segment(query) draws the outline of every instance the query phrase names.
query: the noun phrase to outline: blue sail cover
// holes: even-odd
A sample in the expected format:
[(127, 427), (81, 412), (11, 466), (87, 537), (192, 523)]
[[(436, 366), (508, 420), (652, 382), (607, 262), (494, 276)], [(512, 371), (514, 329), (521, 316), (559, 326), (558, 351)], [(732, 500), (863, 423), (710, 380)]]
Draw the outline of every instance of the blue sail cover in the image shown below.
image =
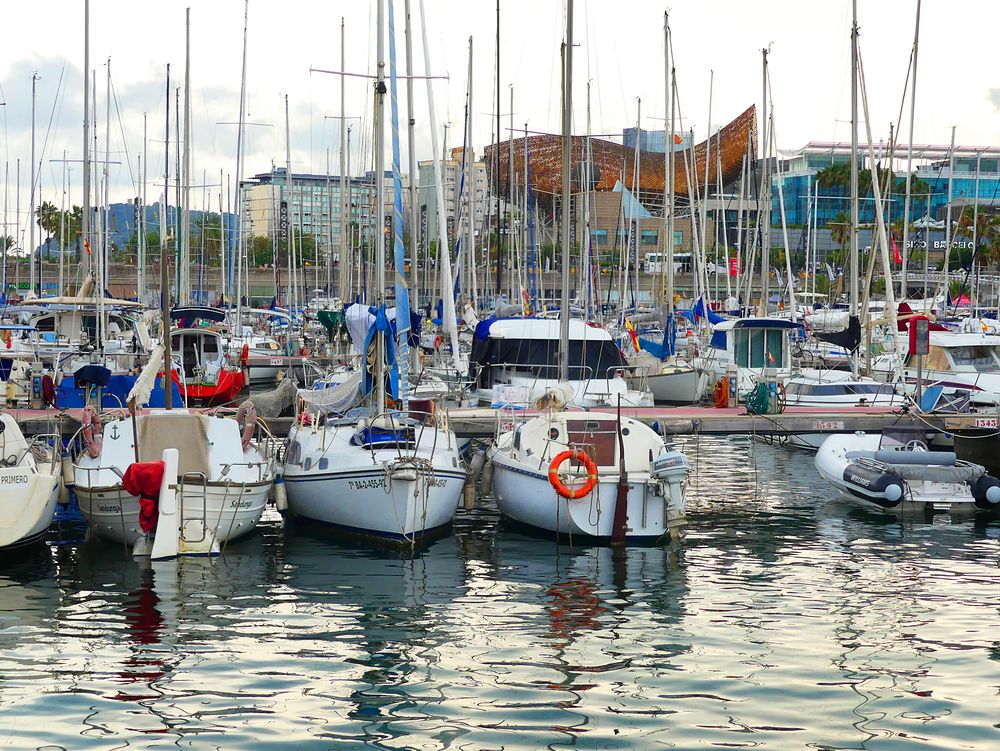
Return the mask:
[[(399, 358), (386, 358), (401, 374), (402, 398), (404, 409), (408, 408), (409, 396), (408, 374), (409, 370), (408, 336), (411, 326), (411, 320), (408, 287), (405, 275), (405, 251), (403, 241), (403, 222), (397, 87), (397, 72), (394, 21), (394, 0), (389, 0), (388, 7), (390, 71), (390, 93), (392, 136), (392, 168), (394, 195), (393, 214), (394, 257), (395, 273), (395, 292), (397, 311), (397, 339)], [(415, 255), (411, 260), (416, 263)]]
[[(394, 339), (394, 328), (388, 318), (385, 305), (369, 308), (369, 312), (375, 316), (374, 320), (368, 331), (365, 341), (364, 352), (369, 352), (375, 335), (382, 335), (386, 362), (390, 364), (389, 371), (389, 390), (393, 399), (397, 399), (399, 394), (399, 371), (397, 365), (396, 351)], [(362, 381), (360, 389), (362, 395), (367, 396), (373, 389), (374, 384), (372, 375), (366, 365), (362, 370)]]

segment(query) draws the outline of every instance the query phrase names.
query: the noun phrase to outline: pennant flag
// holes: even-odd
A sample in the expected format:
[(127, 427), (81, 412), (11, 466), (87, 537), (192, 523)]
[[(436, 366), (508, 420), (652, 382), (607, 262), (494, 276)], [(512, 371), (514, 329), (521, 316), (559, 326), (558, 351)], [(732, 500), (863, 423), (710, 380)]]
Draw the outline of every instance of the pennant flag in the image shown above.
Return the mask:
[(901, 264), (903, 260), (896, 242), (894, 235), (890, 235), (891, 245), (893, 253), (893, 263)]
[(625, 323), (626, 327), (631, 338), (633, 346), (636, 352), (640, 352), (640, 347), (637, 335), (635, 330), (630, 320), (626, 316)]
[(675, 134), (674, 137), (674, 144), (679, 145), (683, 143), (683, 140), (679, 135)]

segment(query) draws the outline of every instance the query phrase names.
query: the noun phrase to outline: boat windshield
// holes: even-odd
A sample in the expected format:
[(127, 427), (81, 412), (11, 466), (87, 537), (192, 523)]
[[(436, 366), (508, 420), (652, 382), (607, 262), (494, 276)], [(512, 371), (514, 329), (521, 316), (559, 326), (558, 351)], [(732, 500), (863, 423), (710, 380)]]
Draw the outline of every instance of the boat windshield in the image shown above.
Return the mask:
[[(530, 371), (540, 378), (557, 378), (559, 341), (555, 339), (498, 339), (491, 337), (474, 341), (469, 375), (478, 376), (479, 386), (486, 388), (491, 387), (493, 379), (506, 370)], [(584, 380), (594, 378), (606, 378), (609, 370), (624, 367), (626, 363), (616, 344), (609, 340), (570, 340), (569, 345), (569, 380)]]
[(994, 371), (1000, 368), (1000, 364), (995, 347), (986, 345), (978, 345), (976, 346), (948, 347), (947, 351), (955, 366), (972, 367), (979, 372)]

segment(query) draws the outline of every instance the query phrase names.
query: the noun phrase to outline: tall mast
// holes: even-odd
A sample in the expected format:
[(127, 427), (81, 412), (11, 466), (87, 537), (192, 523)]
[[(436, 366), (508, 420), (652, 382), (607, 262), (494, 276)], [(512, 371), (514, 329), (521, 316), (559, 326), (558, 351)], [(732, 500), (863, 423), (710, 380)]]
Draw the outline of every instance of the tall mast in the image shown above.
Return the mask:
[[(82, 174), (83, 190), (83, 210), (81, 224), (82, 243), (90, 247), (90, 213), (91, 209), (90, 198), (90, 125), (89, 121), (90, 91), (89, 42), (89, 8), (90, 0), (84, 0), (84, 66), (83, 70), (84, 86), (83, 99), (84, 103), (83, 140), (83, 170)], [(90, 253), (87, 252), (87, 272), (90, 273)]]
[[(584, 230), (580, 245), (581, 260), (580, 267), (583, 278), (583, 284), (582, 288), (585, 313), (587, 320), (591, 320), (592, 314), (591, 297), (590, 216), (590, 196), (593, 182), (592, 175), (593, 170), (591, 148), (591, 100), (590, 95), (591, 83), (588, 79), (586, 89), (587, 93), (586, 104), (586, 128), (584, 162), (586, 166), (584, 177), (583, 197)], [(521, 219), (524, 225), (524, 214)]]
[(287, 217), (285, 238), (288, 267), (288, 298), (287, 303), (291, 313), (297, 297), (294, 256), (294, 224), (295, 220), (293, 208), (294, 201), (292, 187), (292, 167), (290, 149), (289, 98), (287, 93), (284, 98), (285, 104), (286, 172), (283, 187), (283, 199)]
[[(415, 124), (415, 111), (413, 87), (413, 77), (415, 73), (413, 66), (412, 51), (411, 6), (410, 0), (404, 0), (404, 21), (407, 100), (407, 133), (409, 184), (408, 188), (409, 202), (410, 248), (409, 252), (410, 262), (410, 306), (414, 311), (419, 309), (418, 265), (417, 256), (419, 234), (417, 204), (417, 169), (414, 132)], [(419, 348), (413, 347), (412, 352), (413, 367), (419, 364)]]
[(914, 136), (915, 102), (921, 1), (917, 0), (916, 18), (913, 47), (911, 81), (909, 132), (907, 151), (907, 159), (903, 216), (902, 247), (901, 282), (900, 299), (905, 300), (908, 296), (907, 270), (908, 266), (908, 243), (911, 201), (912, 147)]
[[(165, 408), (169, 410), (172, 406), (172, 391), (171, 387), (172, 375), (172, 347), (170, 325), (170, 302), (167, 267), (169, 258), (166, 227), (161, 226), (160, 239), (160, 289), (162, 342), (164, 349), (164, 379), (163, 386), (164, 390)], [(170, 132), (170, 67), (167, 63), (166, 84), (166, 95), (164, 181), (164, 205), (166, 205), (169, 192)]]
[[(342, 74), (340, 92), (340, 166), (339, 170), (340, 220), (339, 226), (340, 242), (339, 273), (339, 286), (341, 303), (345, 303), (348, 292), (349, 272), (351, 265), (350, 254), (348, 248), (348, 229), (352, 203), (347, 181), (345, 160), (347, 155), (346, 137), (345, 95), (346, 79)], [(345, 34), (345, 24), (342, 16), (341, 25), (341, 70), (346, 71)]]
[(673, 275), (674, 235), (675, 163), (675, 113), (672, 81), (673, 77), (673, 61), (671, 51), (671, 40), (668, 14), (664, 13), (665, 39), (665, 94), (668, 111), (669, 131), (665, 158), (666, 164), (665, 188), (667, 193), (665, 206), (666, 222), (665, 255), (666, 261), (665, 268), (667, 276), (666, 294), (667, 298), (667, 314), (672, 317), (674, 309), (674, 282)]
[(237, 327), (239, 331), (242, 309), (242, 281), (243, 257), (245, 250), (244, 212), (242, 203), (241, 186), (243, 159), (243, 137), (246, 103), (247, 32), (249, 0), (245, 0), (242, 63), (240, 101), (237, 131), (237, 150), (235, 184), (235, 196), (234, 209), (237, 215), (237, 222), (238, 236), (236, 260), (237, 276), (235, 289), (232, 285), (232, 264), (230, 268), (230, 289), (236, 300), (237, 320)]
[(852, 0), (851, 61), (851, 150), (850, 173), (850, 231), (849, 288), (850, 316), (859, 315), (858, 298), (858, 278), (860, 273), (858, 251), (858, 227), (859, 223), (858, 210), (858, 96), (858, 67), (857, 44), (858, 29), (857, 22), (857, 0)]
[(146, 218), (147, 184), (148, 152), (147, 129), (147, 113), (143, 115), (143, 154), (141, 178), (142, 182), (141, 191), (141, 205), (139, 215), (140, 220), (137, 227), (138, 236), (137, 283), (137, 301), (141, 301), (141, 297), (145, 289), (146, 261)]
[[(376, 281), (375, 304), (380, 307), (385, 302), (386, 275), (385, 271), (384, 202), (384, 95), (386, 91), (385, 78), (385, 32), (385, 0), (377, 0), (377, 64), (376, 71), (375, 104), (374, 162), (375, 170), (375, 207)], [(383, 336), (377, 336), (375, 383), (375, 404), (373, 414), (378, 415), (385, 409), (385, 381), (383, 369), (386, 349)]]
[(185, 44), (184, 115), (183, 155), (181, 224), (180, 231), (180, 256), (182, 273), (178, 276), (182, 286), (178, 288), (178, 302), (190, 303), (191, 290), (189, 269), (191, 260), (190, 235), (190, 203), (191, 157), (190, 149), (191, 131), (190, 112), (191, 108), (190, 97), (191, 90), (190, 77), (190, 8), (186, 8), (185, 16), (186, 29)]
[(32, 76), (31, 113), (31, 184), (29, 194), (29, 251), (30, 255), (29, 272), (30, 280), (29, 285), (32, 292), (37, 294), (36, 287), (35, 231), (35, 183), (36, 179), (35, 148), (35, 119), (36, 97), (36, 83), (38, 76), (36, 71)]
[(763, 60), (763, 73), (762, 84), (763, 88), (761, 120), (761, 141), (762, 165), (760, 181), (758, 216), (761, 228), (761, 257), (760, 276), (761, 312), (766, 315), (767, 311), (769, 291), (770, 228), (771, 224), (770, 211), (770, 178), (768, 172), (768, 163), (769, 143), (767, 135), (768, 131), (767, 80), (768, 73), (767, 66), (767, 56), (769, 51), (766, 47), (762, 50)]
[(569, 332), (570, 312), (569, 308), (570, 268), (571, 184), (570, 174), (571, 162), (572, 67), (573, 43), (573, 0), (567, 0), (566, 13), (566, 37), (564, 45), (562, 134), (562, 157), (563, 163), (562, 186), (562, 256), (560, 318), (559, 379), (564, 382), (569, 380)]
[[(497, 250), (496, 283), (496, 295), (500, 297), (502, 290), (503, 255), (502, 250), (501, 217), (501, 199), (499, 187), (499, 160), (500, 138), (500, 115), (501, 111), (500, 94), (500, 0), (496, 0), (496, 128), (496, 144), (494, 160), (494, 184), (497, 190), (496, 213), (496, 246)], [(472, 114), (470, 109), (469, 116), (471, 120)]]
[[(463, 163), (468, 171), (465, 177), (468, 192), (466, 196), (467, 208), (467, 248), (464, 257), (465, 266), (469, 269), (469, 273), (462, 275), (461, 269), (459, 273), (464, 277), (469, 293), (467, 301), (472, 301), (474, 308), (476, 294), (474, 277), (472, 275), (474, 267), (474, 226), (473, 222), (474, 200), (474, 172), (471, 155), (472, 151), (473, 91), (473, 39), (470, 35), (469, 40), (468, 63), (468, 79), (466, 131), (465, 140), (466, 151), (463, 155)], [(496, 157), (499, 165), (499, 150)], [(499, 137), (497, 142), (499, 147)]]
[(65, 217), (67, 190), (67, 181), (66, 166), (67, 154), (64, 148), (62, 171), (62, 198), (60, 210), (60, 225), (59, 229), (60, 237), (59, 245), (60, 249), (59, 270), (59, 279), (57, 295), (62, 296), (64, 292), (65, 250), (66, 245), (65, 228)]

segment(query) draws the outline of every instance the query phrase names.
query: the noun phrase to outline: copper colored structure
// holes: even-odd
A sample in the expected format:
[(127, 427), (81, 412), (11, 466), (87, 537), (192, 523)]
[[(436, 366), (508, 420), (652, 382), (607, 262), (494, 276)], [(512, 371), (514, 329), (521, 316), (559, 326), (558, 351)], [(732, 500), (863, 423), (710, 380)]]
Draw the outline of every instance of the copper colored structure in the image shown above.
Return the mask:
[[(723, 183), (727, 184), (739, 177), (745, 153), (755, 154), (755, 108), (752, 104), (748, 109), (722, 128), (719, 136), (713, 135), (709, 169), (709, 182), (712, 187), (717, 183), (717, 142), (720, 146)], [(551, 205), (552, 199), (561, 193), (562, 179), (562, 144), (560, 135), (536, 135), (527, 137), (529, 185), (540, 204)], [(634, 147), (591, 137), (593, 189), (599, 191), (611, 191), (619, 180), (631, 191), (633, 184)], [(499, 143), (499, 164), (495, 176), (492, 169), (495, 143), (485, 147), (484, 159), (488, 168), (491, 194), (508, 198), (509, 152), (513, 151), (515, 186), (520, 192), (523, 182), (525, 141), (523, 137)], [(648, 207), (662, 209), (665, 183), (665, 162), (663, 153), (639, 151), (639, 197)], [(580, 166), (585, 161), (586, 141), (585, 136), (572, 136), (572, 158), (573, 192), (580, 192), (586, 188), (580, 184), (586, 173)], [(675, 157), (674, 187), (677, 196), (687, 196), (689, 191), (685, 161), (686, 151), (677, 151)], [(704, 141), (694, 147), (694, 174), (691, 181), (704, 186), (706, 145)]]

